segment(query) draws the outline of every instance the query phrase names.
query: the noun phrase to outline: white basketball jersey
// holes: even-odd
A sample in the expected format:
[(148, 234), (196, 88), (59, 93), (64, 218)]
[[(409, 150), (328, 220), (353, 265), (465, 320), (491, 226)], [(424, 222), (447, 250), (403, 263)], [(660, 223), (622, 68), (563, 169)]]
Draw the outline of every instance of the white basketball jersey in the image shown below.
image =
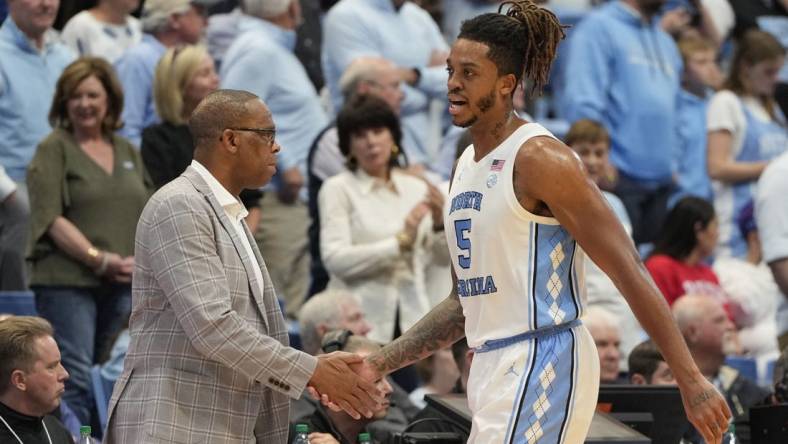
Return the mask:
[[(584, 302), (583, 253), (572, 237), (554, 218), (535, 215), (525, 210), (516, 199), (512, 179), (515, 159), (520, 147), (534, 136), (554, 136), (539, 124), (528, 123), (519, 128), (497, 147), (478, 162), (474, 161), (475, 147), (469, 146), (459, 159), (450, 190), (450, 201), (444, 219), (452, 264), (458, 279), (456, 290), (463, 306), (466, 336), (470, 347), (478, 347), (488, 340), (505, 338), (529, 331), (566, 323), (581, 316)], [(529, 174), (526, 168), (518, 174)]]

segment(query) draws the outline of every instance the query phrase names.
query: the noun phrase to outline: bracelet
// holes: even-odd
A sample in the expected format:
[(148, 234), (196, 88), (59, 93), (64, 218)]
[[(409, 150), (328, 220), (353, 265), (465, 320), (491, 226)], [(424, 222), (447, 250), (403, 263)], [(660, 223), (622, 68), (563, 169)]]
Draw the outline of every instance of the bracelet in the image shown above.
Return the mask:
[(87, 249), (87, 255), (91, 264), (89, 264), (91, 267), (99, 260), (100, 250), (99, 250), (93, 246), (92, 246)]
[(109, 258), (107, 253), (103, 252), (101, 256), (101, 262), (99, 266), (94, 272), (98, 275), (103, 275), (106, 271), (108, 266)]
[(399, 247), (401, 251), (410, 251), (413, 245), (413, 240), (409, 234), (404, 231), (401, 231), (396, 234), (396, 239), (398, 243)]

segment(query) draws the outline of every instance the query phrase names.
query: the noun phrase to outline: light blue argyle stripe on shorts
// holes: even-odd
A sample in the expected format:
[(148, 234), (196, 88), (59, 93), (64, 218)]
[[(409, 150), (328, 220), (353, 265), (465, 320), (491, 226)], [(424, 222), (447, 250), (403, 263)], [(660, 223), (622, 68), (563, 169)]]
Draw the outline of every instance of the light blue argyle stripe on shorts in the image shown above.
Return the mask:
[(575, 368), (575, 339), (573, 331), (568, 330), (558, 334), (534, 340), (533, 366), (527, 378), (526, 386), (518, 401), (513, 432), (507, 442), (513, 444), (560, 444), (565, 429), (576, 381)]

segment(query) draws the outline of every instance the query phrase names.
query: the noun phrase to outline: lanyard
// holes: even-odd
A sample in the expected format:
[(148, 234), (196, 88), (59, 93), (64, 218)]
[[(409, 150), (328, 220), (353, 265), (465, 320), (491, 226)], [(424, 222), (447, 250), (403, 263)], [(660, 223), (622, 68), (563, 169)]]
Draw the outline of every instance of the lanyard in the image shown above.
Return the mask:
[[(17, 434), (15, 432), (2, 416), (1, 414), (0, 416), (0, 420), (17, 440), (19, 444), (24, 444)], [(42, 424), (48, 440), (49, 444), (52, 444), (52, 441), (46, 425), (42, 418)]]

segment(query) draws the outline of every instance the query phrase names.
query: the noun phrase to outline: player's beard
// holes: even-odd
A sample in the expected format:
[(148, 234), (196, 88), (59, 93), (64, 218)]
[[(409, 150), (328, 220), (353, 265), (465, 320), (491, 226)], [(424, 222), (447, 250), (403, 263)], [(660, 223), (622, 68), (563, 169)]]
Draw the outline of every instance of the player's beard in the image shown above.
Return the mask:
[(495, 91), (491, 90), (487, 95), (479, 99), (475, 104), (475, 106), (479, 111), (478, 115), (474, 113), (468, 120), (460, 122), (455, 123), (456, 126), (463, 128), (468, 128), (475, 124), (478, 120), (480, 115), (486, 114), (496, 103), (496, 98)]

